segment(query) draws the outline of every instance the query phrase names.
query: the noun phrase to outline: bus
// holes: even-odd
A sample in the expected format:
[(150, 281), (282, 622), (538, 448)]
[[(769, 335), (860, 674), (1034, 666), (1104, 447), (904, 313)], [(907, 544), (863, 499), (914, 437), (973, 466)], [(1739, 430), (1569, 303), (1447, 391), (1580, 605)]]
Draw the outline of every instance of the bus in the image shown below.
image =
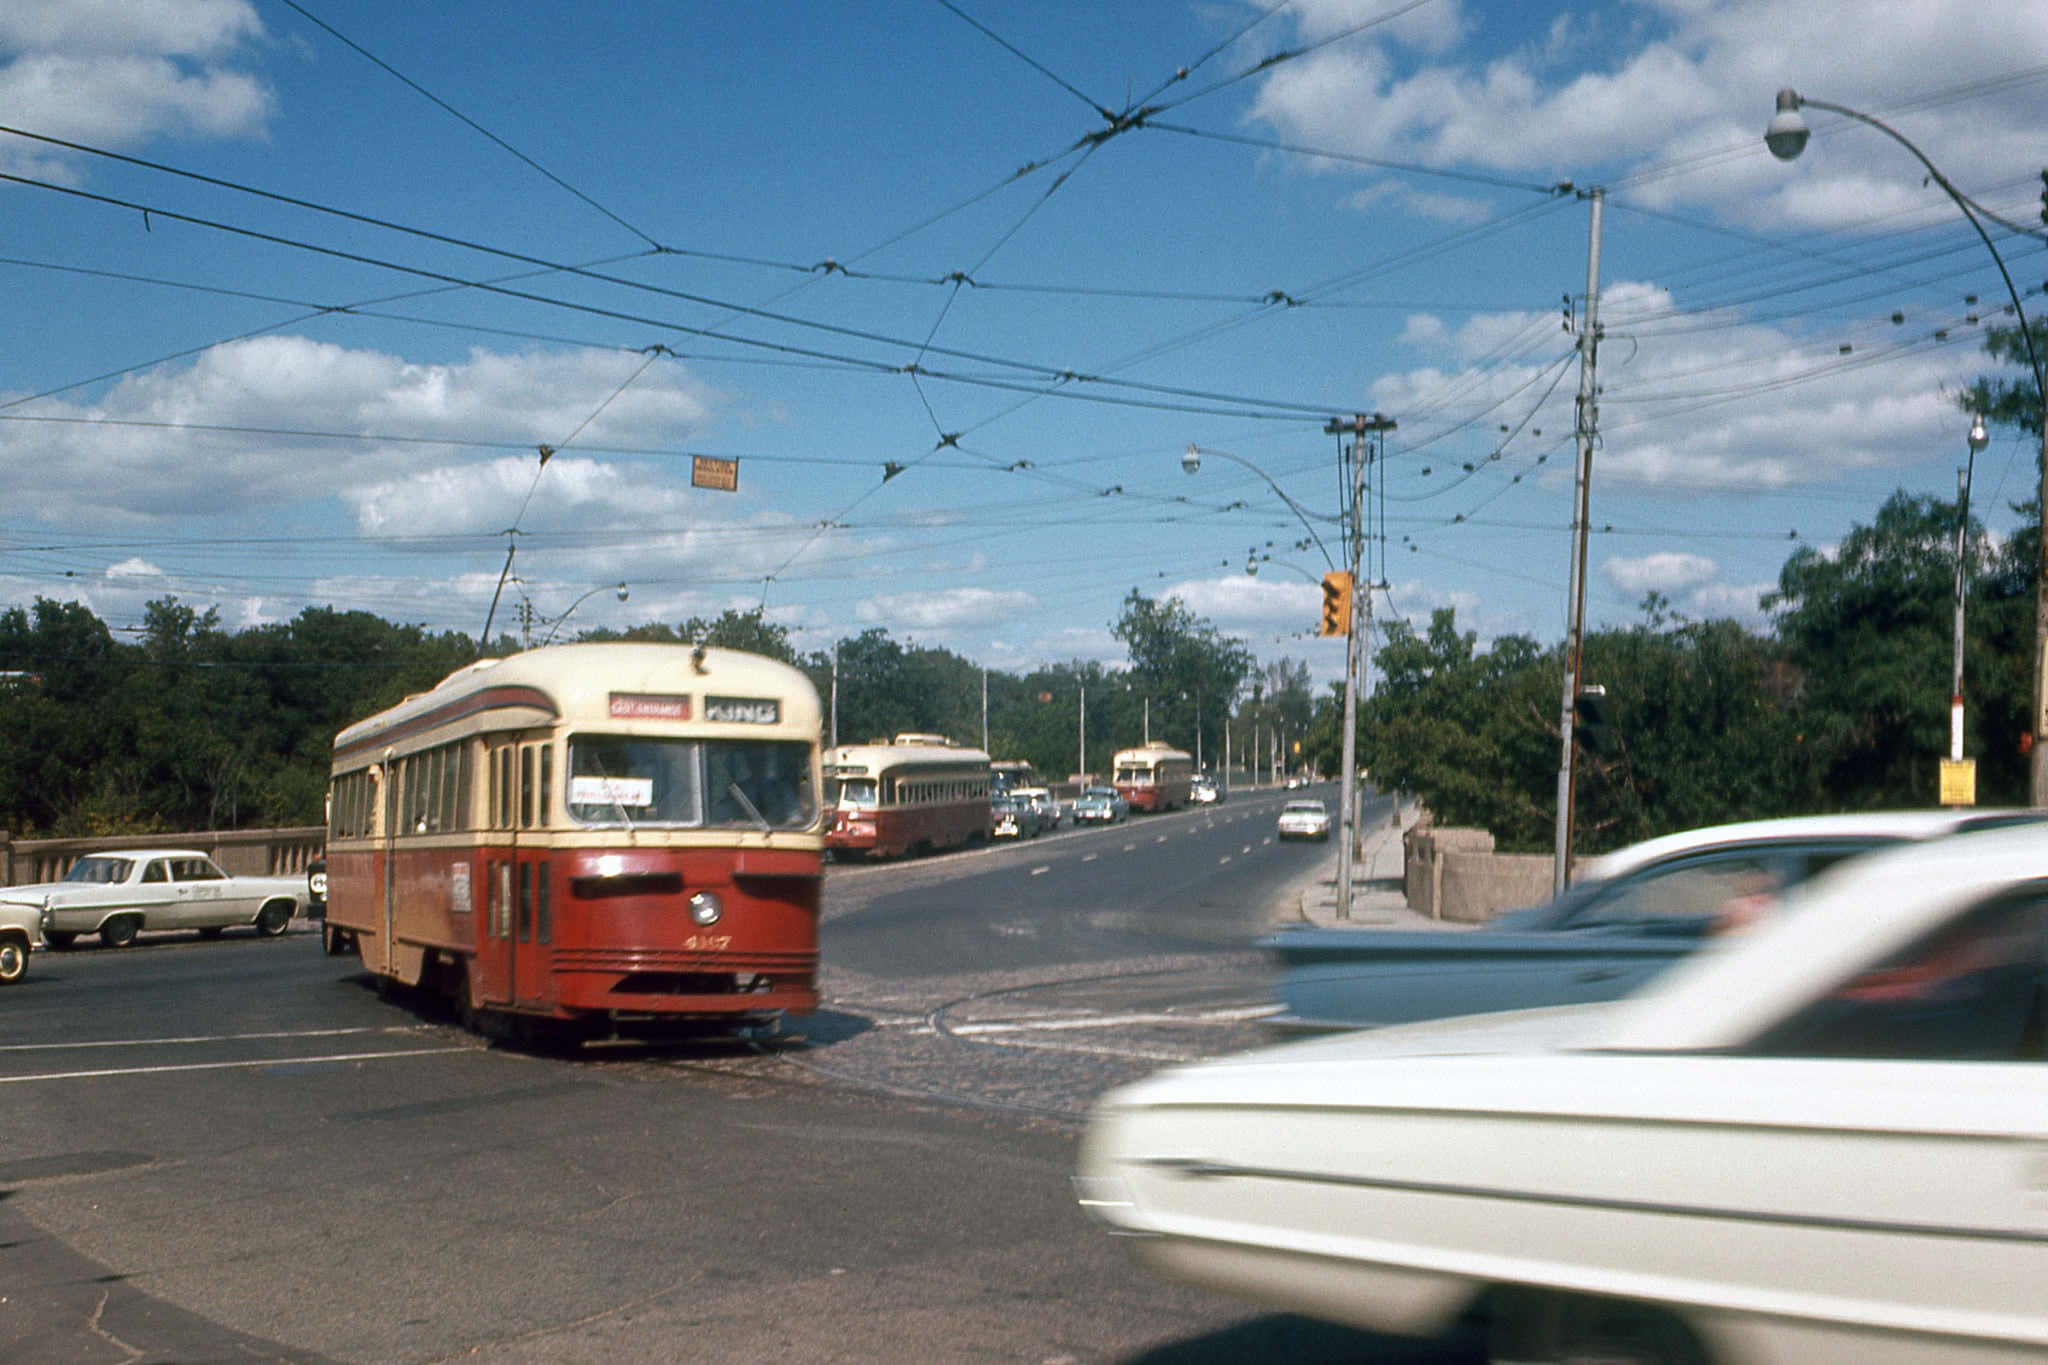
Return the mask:
[(552, 646), (468, 665), (428, 691), (342, 730), (334, 742), (327, 851), (326, 951), (356, 951), (380, 988), (406, 985), (447, 996), (467, 1026), (524, 1040), (573, 1041), (717, 1024), (747, 1033), (774, 1029), (784, 1014), (815, 1011), (823, 837), (820, 806), (822, 713), (814, 687), (799, 670), (747, 653), (690, 645), (613, 643)]
[(903, 733), (888, 742), (842, 746), (831, 751), (825, 770), (832, 815), (825, 832), (825, 845), (837, 857), (892, 857), (984, 842), (991, 836), (990, 761), (986, 751), (959, 746), (942, 735)]
[(1192, 756), (1161, 741), (1152, 741), (1141, 747), (1117, 752), (1113, 760), (1113, 785), (1134, 812), (1166, 811), (1190, 803), (1194, 769)]

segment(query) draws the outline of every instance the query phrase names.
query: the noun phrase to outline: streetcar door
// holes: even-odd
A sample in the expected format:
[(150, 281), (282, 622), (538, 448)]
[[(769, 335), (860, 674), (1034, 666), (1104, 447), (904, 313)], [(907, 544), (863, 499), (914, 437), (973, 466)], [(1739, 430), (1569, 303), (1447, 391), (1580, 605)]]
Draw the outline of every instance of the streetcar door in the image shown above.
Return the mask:
[(514, 999), (515, 937), (514, 868), (518, 855), (518, 779), (520, 746), (515, 740), (489, 742), (485, 754), (487, 797), (482, 848), (484, 886), (481, 897), (483, 913), (478, 935), (474, 987), (479, 1003), (505, 1005)]
[(550, 1004), (553, 924), (549, 841), (542, 837), (550, 818), (554, 781), (552, 745), (543, 740), (520, 743), (517, 758), (516, 844), (511, 861), (513, 865), (511, 893), (513, 929), (511, 948), (513, 995), (522, 1004)]

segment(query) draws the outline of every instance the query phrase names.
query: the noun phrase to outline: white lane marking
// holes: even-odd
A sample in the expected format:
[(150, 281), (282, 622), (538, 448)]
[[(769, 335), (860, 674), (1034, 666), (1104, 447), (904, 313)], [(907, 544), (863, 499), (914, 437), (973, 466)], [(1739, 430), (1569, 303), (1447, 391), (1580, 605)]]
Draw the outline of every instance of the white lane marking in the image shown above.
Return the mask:
[(1219, 860), (1219, 865), (1226, 864), (1232, 860), (1230, 855), (1223, 855)]
[(1043, 1050), (1063, 1053), (1121, 1057), (1165, 1063), (1188, 1063), (1199, 1059), (1197, 1054), (1126, 1048), (1063, 1044), (1033, 1040), (1008, 1042), (1001, 1046), (1017, 1050)]
[(1099, 857), (1098, 853), (1091, 852), (1083, 856), (1081, 860), (1083, 863), (1095, 861)]
[(1039, 866), (1031, 869), (1029, 875), (1033, 876), (1044, 875), (1051, 870), (1049, 866)]
[(1168, 836), (1164, 835), (1158, 835), (1154, 843), (1161, 844), (1168, 842)]
[(58, 1072), (0, 1077), (0, 1084), (84, 1079), (229, 1069), (306, 1065), (485, 1051), (480, 1045), (301, 1057), (286, 1057), (226, 1062), (195, 1063)]
[(1248, 845), (1241, 848), (1241, 853), (1247, 855), (1252, 851), (1252, 846)]
[(361, 1027), (316, 1030), (260, 1032), (223, 1035), (0, 1045), (0, 1052), (11, 1052), (202, 1044), (206, 1043), (380, 1034), (407, 1034), (416, 1030), (401, 1026), (365, 1026)]
[(1118, 1015), (1038, 1017), (947, 1026), (947, 1031), (960, 1036), (995, 1033), (1061, 1031), (1143, 1024), (1223, 1024), (1244, 1022), (1268, 1017), (1282, 1009), (1280, 1005), (1258, 1005), (1208, 1011), (1197, 1014), (1179, 1014), (1159, 1012), (1135, 1012)]
[(1134, 851), (1136, 846), (1135, 844), (1127, 844), (1123, 846), (1121, 851), (1129, 852), (1130, 851)]

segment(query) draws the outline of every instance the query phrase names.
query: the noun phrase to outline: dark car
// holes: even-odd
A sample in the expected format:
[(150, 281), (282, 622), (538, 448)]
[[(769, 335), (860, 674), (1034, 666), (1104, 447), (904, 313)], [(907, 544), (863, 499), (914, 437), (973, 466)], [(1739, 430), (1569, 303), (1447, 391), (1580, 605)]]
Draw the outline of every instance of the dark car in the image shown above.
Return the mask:
[(991, 797), (990, 804), (993, 837), (1024, 839), (1037, 837), (1043, 826), (1037, 807), (1028, 800), (1009, 794)]
[(1474, 931), (1289, 928), (1262, 943), (1280, 964), (1283, 1012), (1269, 1022), (1281, 1028), (1308, 1030), (1364, 1028), (1461, 1015), (1610, 1000), (1630, 993), (1697, 948), (1713, 933), (1733, 931), (1772, 908), (1779, 894), (1838, 862), (1870, 850), (1976, 829), (2048, 821), (2048, 813), (2029, 811), (1917, 811), (1792, 818), (1714, 827), (1656, 838), (1594, 860), (1567, 891), (1546, 905), (1506, 913)]

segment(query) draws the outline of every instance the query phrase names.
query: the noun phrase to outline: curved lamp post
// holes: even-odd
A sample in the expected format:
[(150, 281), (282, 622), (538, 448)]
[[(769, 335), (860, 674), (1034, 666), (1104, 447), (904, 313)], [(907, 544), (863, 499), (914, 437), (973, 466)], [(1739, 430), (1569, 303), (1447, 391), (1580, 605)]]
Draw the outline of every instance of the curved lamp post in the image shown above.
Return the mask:
[[(1181, 465), (1186, 474), (1193, 475), (1199, 472), (1203, 455), (1226, 459), (1257, 473), (1301, 521), (1332, 570), (1337, 567), (1310, 519), (1310, 514), (1258, 466), (1245, 459), (1223, 451), (1204, 450), (1191, 441), (1182, 454)], [(1248, 568), (1248, 573), (1256, 571)]]
[(628, 585), (623, 581), (614, 585), (602, 585), (587, 591), (576, 599), (561, 615), (556, 618), (542, 644), (543, 649), (550, 643), (561, 625), (582, 603), (598, 593), (609, 590), (615, 591), (619, 601), (623, 602), (629, 599)]
[[(1764, 137), (1773, 156), (1788, 162), (1802, 153), (1810, 134), (1799, 110), (1810, 107), (1835, 113), (1877, 129), (1908, 150), (1964, 214), (1990, 253), (2007, 288), (2038, 394), (2043, 404), (2040, 561), (2036, 584), (2035, 656), (2032, 662), (2033, 698), (2030, 721), (2030, 805), (2048, 807), (2048, 736), (2042, 732), (2048, 716), (2048, 385), (2017, 290), (2001, 256), (1980, 219), (1987, 217), (2005, 223), (1964, 196), (1915, 144), (1878, 119), (1838, 104), (1806, 98), (1789, 88), (1777, 92), (1775, 112)], [(1977, 450), (1975, 427), (1971, 447)]]

